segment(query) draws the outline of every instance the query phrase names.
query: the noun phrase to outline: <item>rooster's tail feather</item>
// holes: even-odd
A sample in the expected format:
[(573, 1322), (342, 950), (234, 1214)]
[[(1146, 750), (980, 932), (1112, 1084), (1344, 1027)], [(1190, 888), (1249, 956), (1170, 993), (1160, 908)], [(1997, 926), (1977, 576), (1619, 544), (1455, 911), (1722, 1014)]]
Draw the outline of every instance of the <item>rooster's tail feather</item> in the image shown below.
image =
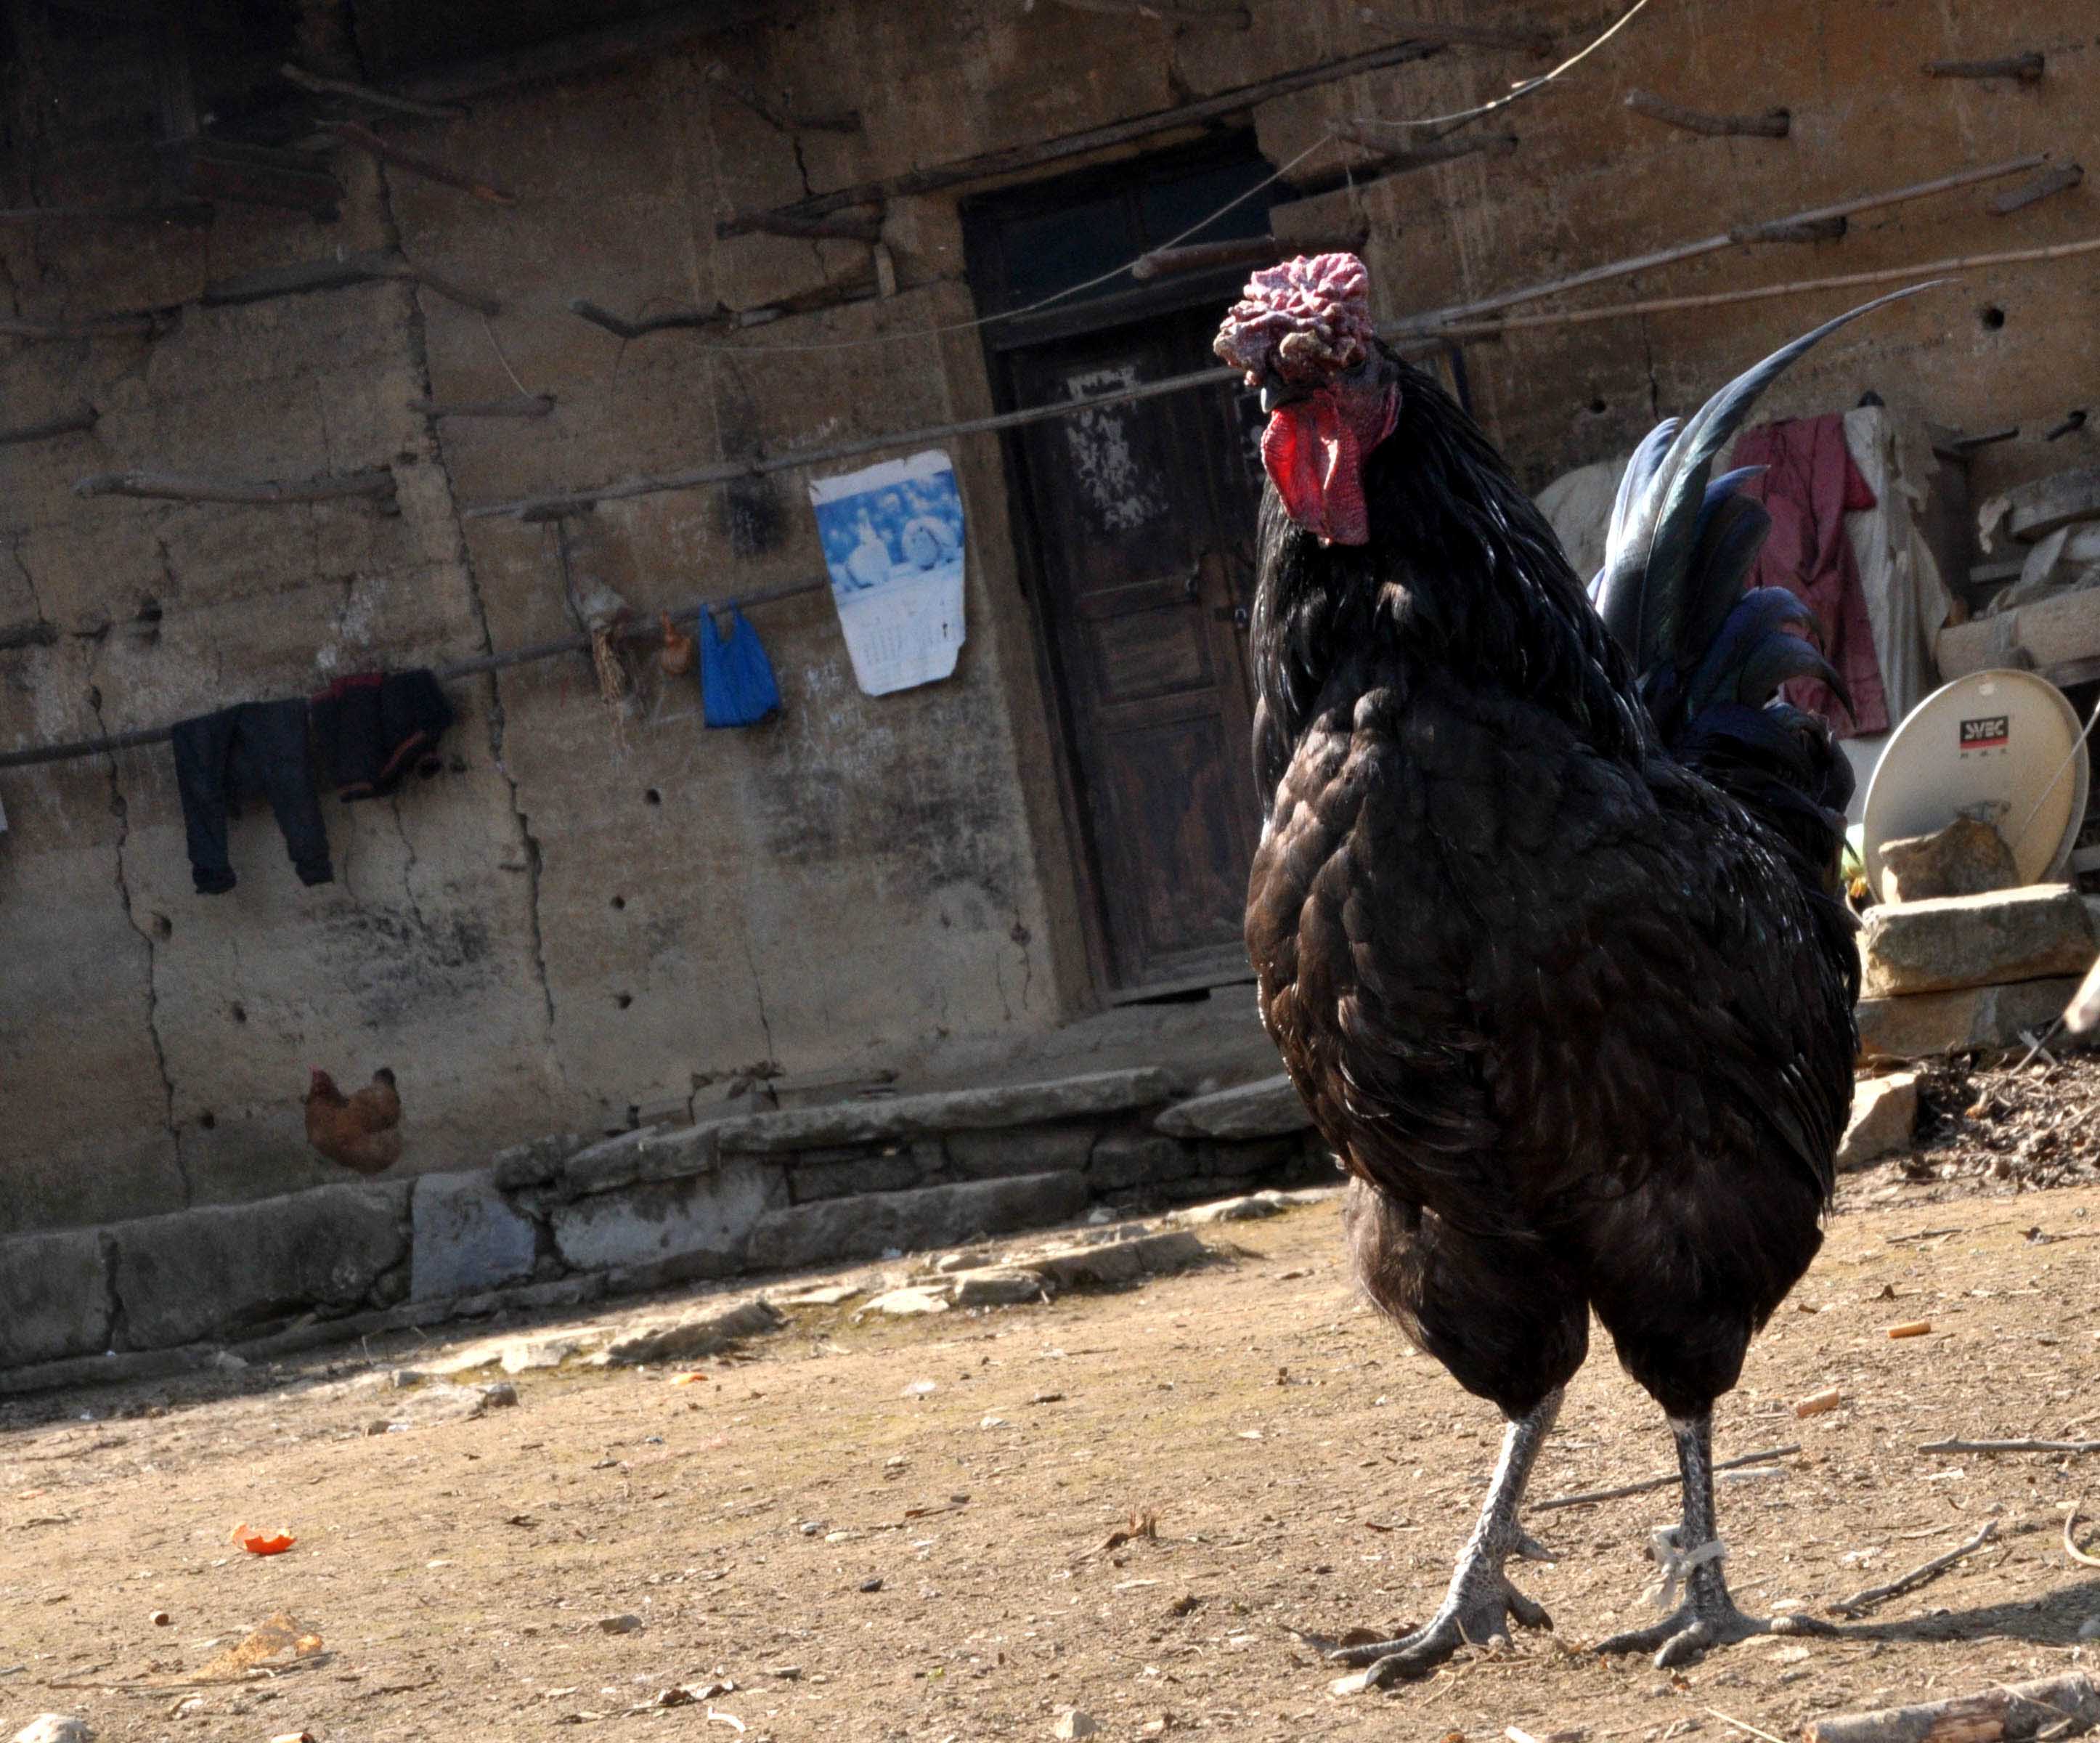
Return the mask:
[(1853, 792), (1852, 770), (1820, 718), (1772, 700), (1781, 683), (1795, 677), (1820, 678), (1850, 706), (1843, 681), (1814, 645), (1815, 617), (1797, 598), (1779, 588), (1744, 589), (1770, 523), (1763, 506), (1739, 492), (1758, 467), (1711, 477), (1714, 458), (1740, 428), (1762, 391), (1807, 350), (1851, 320), (1930, 285), (1915, 285), (1866, 303), (1804, 334), (1733, 380), (1681, 427), (1673, 420), (1657, 426), (1630, 461), (1610, 519), (1604, 565), (1591, 587), (1592, 602), (1637, 671), (1643, 699), (1666, 746), (1682, 761), (1700, 770), (1766, 823), (1799, 856), (1802, 872), (1826, 889), (1833, 888), (1843, 809)]

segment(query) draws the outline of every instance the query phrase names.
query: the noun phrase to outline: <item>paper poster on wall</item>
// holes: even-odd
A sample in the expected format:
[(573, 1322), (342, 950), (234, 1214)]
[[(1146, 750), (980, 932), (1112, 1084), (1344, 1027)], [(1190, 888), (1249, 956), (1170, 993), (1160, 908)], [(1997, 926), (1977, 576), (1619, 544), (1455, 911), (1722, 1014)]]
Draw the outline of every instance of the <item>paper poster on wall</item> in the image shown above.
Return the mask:
[(951, 461), (942, 451), (928, 451), (832, 478), (810, 480), (809, 487), (840, 624), (858, 686), (867, 695), (885, 694), (946, 678), (953, 673), (964, 635), (964, 518)]

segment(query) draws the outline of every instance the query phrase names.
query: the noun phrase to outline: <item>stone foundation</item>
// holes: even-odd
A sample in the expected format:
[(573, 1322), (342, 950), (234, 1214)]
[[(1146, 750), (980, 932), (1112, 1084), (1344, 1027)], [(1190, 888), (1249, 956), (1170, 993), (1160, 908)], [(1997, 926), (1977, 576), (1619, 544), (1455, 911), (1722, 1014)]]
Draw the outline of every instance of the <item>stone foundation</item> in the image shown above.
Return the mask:
[(1097, 1204), (1120, 1211), (1158, 1208), (1268, 1185), (1332, 1179), (1333, 1166), (1281, 1078), (1263, 1086), (1256, 1118), (1240, 1091), (1178, 1102), (1167, 1073), (1134, 1069), (1022, 1085), (741, 1115), (603, 1139), (546, 1138), (501, 1154), (488, 1169), (322, 1188), (238, 1206), (203, 1208), (87, 1229), (0, 1242), (0, 1392), (130, 1372), (135, 1354), (238, 1344), (254, 1354), (277, 1354), (347, 1336), (518, 1305), (556, 1304), (722, 1277), (909, 1252), (1082, 1217)]

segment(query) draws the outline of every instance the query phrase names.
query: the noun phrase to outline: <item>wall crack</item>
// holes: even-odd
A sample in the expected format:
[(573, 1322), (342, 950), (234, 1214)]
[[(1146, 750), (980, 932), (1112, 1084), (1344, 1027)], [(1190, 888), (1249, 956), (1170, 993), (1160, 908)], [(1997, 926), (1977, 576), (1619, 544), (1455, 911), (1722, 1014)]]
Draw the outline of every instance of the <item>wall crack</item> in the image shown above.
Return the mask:
[[(558, 1082), (567, 1083), (556, 1039), (556, 1009), (547, 967), (541, 910), (541, 850), (522, 805), (518, 784), (503, 756), (506, 722), (499, 674), (490, 673), (483, 679), (488, 746), (493, 767), (505, 783), (509, 809), (527, 877), (527, 914), (531, 969), (540, 994), (545, 1021), (544, 1054)], [(486, 602), (457, 509), (458, 494), (447, 457), (441, 429), (433, 429), (428, 437), (428, 448), (445, 482), (448, 501), (451, 507), (455, 558), (465, 583), (468, 604), (480, 653), (495, 652)], [(418, 294), (412, 285), (400, 287), (406, 302), (408, 360), (423, 395), (434, 397), (426, 324)], [(377, 168), (380, 210), (384, 233), (390, 246), (399, 247), (399, 229), (391, 204), (390, 181), (383, 165)], [(422, 918), (412, 890), (409, 901), (420, 924)], [(408, 847), (410, 871), (414, 864), (412, 847)]]
[[(110, 810), (117, 827), (113, 854), (113, 878), (126, 922), (139, 938), (146, 953), (146, 1023), (164, 1098), (164, 1127), (168, 1135), (185, 1208), (195, 1203), (194, 1191), (175, 1114), (175, 1091), (158, 1017), (157, 945), (152, 926), (142, 924), (136, 912), (125, 867), (125, 855), (129, 837), (128, 804), (122, 791), (116, 756), (104, 757), (109, 779)], [(109, 735), (99, 689), (90, 686), (87, 696), (99, 735)]]

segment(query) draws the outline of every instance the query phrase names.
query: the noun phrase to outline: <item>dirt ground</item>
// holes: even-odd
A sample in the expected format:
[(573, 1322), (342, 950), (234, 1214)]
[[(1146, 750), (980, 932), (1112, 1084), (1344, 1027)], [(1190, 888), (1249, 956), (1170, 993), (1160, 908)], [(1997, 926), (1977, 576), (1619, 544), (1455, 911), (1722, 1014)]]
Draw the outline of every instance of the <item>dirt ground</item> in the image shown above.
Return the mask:
[[(1110, 1740), (1201, 1732), (1238, 1738), (1484, 1739), (1581, 1728), (1592, 1739), (1792, 1736), (1808, 1718), (2061, 1672), (2080, 1659), (2080, 1624), (2100, 1613), (2100, 1577), (2067, 1556), (2060, 1535), (2093, 1460), (1923, 1451), (1941, 1437), (2100, 1436), (2100, 1185), (2016, 1193), (2017, 1179), (1908, 1162), (1849, 1179), (1822, 1258), (1757, 1346), (1721, 1416), (1720, 1454), (1799, 1446), (1721, 1487), (1732, 1577), (1745, 1608), (1822, 1608), (1997, 1525), (1996, 1540), (1924, 1589), (1886, 1601), (1842, 1639), (1753, 1641), (1674, 1675), (1585, 1654), (1583, 1643), (1642, 1619), (1648, 1529), (1675, 1516), (1671, 1491), (1529, 1514), (1560, 1560), (1518, 1572), (1560, 1626), (1389, 1693), (1335, 1697), (1332, 1669), (1293, 1635), (1424, 1618), (1472, 1516), (1498, 1442), (1495, 1419), (1354, 1300), (1330, 1203), (1208, 1231), (1215, 1262), (1133, 1291), (899, 1322), (810, 1315), (685, 1384), (665, 1370), (522, 1375), (518, 1408), (374, 1436), (387, 1370), (435, 1354), (408, 1342), (290, 1366), (12, 1405), (0, 1423), (0, 1736), (44, 1710), (83, 1714), (105, 1739), (512, 1740), (602, 1725), (616, 1736), (799, 1740), (1044, 1738), (1076, 1706)], [(1669, 1470), (1671, 1450), (1660, 1414), (1599, 1350), (1577, 1382), (1533, 1485), (1533, 1502)], [(180, 1681), (278, 1612), (322, 1638), (320, 1650), (267, 1683), (186, 1690)], [(228, 1543), (237, 1521), (296, 1533), (290, 1552), (261, 1560)], [(1157, 1536), (1101, 1547), (1132, 1514), (1155, 1516)], [(1834, 1385), (1841, 1406), (1798, 1421), (1793, 1401)], [(1979, 1099), (1932, 1092), (1954, 1125)], [(1929, 1335), (1892, 1341), (1890, 1326), (1923, 1318)]]

